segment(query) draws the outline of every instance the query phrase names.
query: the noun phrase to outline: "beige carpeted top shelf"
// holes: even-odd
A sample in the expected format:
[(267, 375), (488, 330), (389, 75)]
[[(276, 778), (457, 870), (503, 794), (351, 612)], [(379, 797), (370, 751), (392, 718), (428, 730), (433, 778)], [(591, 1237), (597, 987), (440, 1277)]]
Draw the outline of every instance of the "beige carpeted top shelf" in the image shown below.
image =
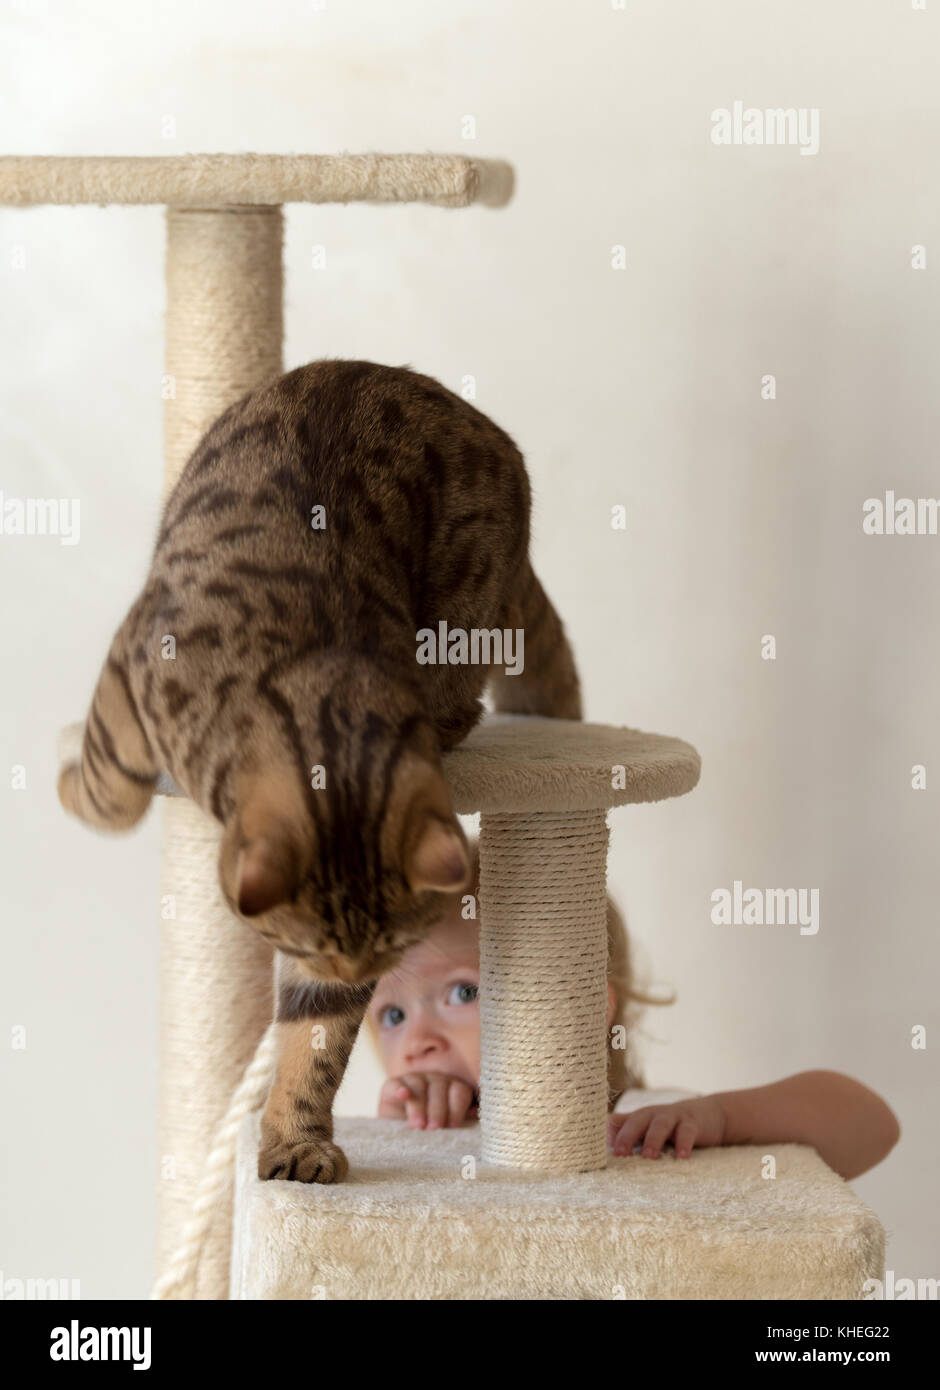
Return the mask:
[(199, 153), (167, 156), (0, 156), (0, 204), (27, 206), (45, 204), (164, 204), (176, 206), (273, 205), (288, 203), (419, 202), (456, 209), (477, 203), (493, 207), (505, 205), (513, 194), (513, 167), (505, 162), (452, 154), (321, 154)]

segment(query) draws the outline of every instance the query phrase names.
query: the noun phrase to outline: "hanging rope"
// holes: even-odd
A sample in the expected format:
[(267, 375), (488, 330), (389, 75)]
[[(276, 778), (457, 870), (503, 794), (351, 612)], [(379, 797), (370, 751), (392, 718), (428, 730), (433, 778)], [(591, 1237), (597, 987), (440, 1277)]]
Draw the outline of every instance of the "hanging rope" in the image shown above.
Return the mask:
[(155, 1284), (151, 1298), (157, 1300), (182, 1300), (195, 1298), (200, 1264), (207, 1238), (217, 1213), (227, 1202), (233, 1181), (238, 1134), (243, 1117), (262, 1106), (273, 1081), (278, 1053), (276, 1024), (272, 1022), (265, 1033), (234, 1094), (223, 1119), (216, 1130), (188, 1221), (184, 1228), (179, 1246), (172, 1256), (165, 1272)]

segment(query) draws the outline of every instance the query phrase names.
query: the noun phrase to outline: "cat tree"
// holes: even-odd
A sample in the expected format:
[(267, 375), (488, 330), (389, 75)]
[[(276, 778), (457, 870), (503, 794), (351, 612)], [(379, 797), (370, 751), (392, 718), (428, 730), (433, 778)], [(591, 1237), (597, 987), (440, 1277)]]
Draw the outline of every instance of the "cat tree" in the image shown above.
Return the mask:
[[(774, 1178), (758, 1149), (704, 1150), (683, 1163), (606, 1155), (606, 814), (611, 807), (682, 795), (699, 779), (699, 756), (684, 742), (632, 730), (506, 716), (488, 720), (445, 761), (458, 812), (481, 812), (481, 1120), (479, 1129), (409, 1132), (402, 1123), (338, 1119), (335, 1134), (351, 1161), (349, 1180), (333, 1188), (257, 1180), (258, 1110), (272, 1067), (272, 954), (260, 937), (227, 910), (217, 882), (219, 826), (165, 781), (161, 980), (159, 1268), (185, 1272), (165, 1285), (177, 1296), (208, 1298), (596, 1298), (859, 1297), (863, 1281), (882, 1272), (884, 1236), (878, 1221), (810, 1149), (776, 1145)], [(201, 155), (167, 158), (0, 157), (0, 203), (166, 203), (166, 332), (165, 487), (169, 490), (208, 424), (240, 395), (282, 370), (282, 204), (289, 202), (425, 202), (451, 208), (508, 201), (513, 171), (503, 163), (439, 155), (341, 156)], [(75, 758), (81, 730), (73, 727), (60, 742), (64, 760)], [(239, 1151), (233, 1206), (228, 1167), (237, 1132)]]

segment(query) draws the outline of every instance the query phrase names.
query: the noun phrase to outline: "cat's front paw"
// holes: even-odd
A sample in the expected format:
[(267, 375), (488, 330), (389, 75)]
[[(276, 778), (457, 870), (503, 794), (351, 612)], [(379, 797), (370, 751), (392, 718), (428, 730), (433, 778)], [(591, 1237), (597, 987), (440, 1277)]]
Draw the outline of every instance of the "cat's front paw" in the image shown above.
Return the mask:
[(342, 1181), (348, 1172), (348, 1162), (342, 1150), (332, 1142), (324, 1139), (292, 1143), (278, 1141), (269, 1143), (260, 1150), (258, 1162), (258, 1175), (261, 1180), (282, 1180), (326, 1184)]

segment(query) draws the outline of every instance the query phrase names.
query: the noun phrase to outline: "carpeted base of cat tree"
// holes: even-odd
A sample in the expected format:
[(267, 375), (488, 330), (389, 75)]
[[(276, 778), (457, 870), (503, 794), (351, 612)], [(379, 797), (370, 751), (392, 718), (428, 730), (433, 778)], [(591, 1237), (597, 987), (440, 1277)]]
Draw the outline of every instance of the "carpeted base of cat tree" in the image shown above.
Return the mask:
[[(541, 1176), (481, 1164), (478, 1127), (430, 1132), (412, 1131), (402, 1121), (338, 1118), (335, 1135), (351, 1161), (346, 1182), (328, 1187), (256, 1178), (260, 1117), (253, 1113), (241, 1125), (236, 1179), (231, 1298), (256, 1300), (365, 1300), (860, 1299), (865, 1279), (882, 1277), (885, 1235), (877, 1218), (810, 1148), (792, 1144), (699, 1150), (688, 1160), (611, 1157), (604, 1170), (565, 1176)], [(776, 1177), (767, 1177), (769, 1153), (775, 1159)]]

